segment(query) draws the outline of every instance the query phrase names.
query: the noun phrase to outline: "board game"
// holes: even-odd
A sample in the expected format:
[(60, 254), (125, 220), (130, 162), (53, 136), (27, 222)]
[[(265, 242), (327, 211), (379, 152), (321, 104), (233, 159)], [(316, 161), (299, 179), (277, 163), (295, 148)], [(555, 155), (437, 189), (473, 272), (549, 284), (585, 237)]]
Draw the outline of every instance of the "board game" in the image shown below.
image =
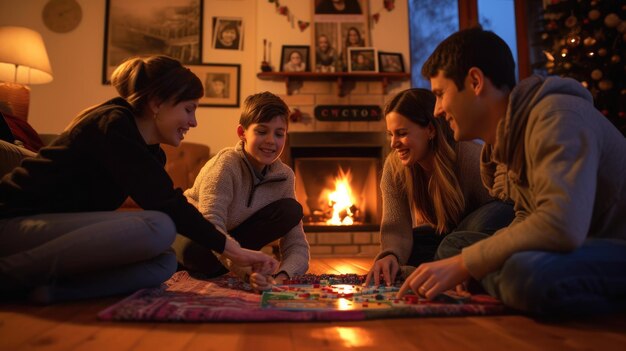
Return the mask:
[(400, 299), (394, 299), (401, 282), (389, 288), (363, 287), (364, 276), (352, 275), (307, 275), (293, 279), (261, 295), (251, 289), (250, 285), (239, 278), (227, 275), (210, 279), (196, 279), (186, 271), (178, 271), (160, 287), (143, 289), (100, 312), (98, 318), (105, 320), (212, 322), (311, 321), (351, 321), (371, 319), (446, 316), (490, 315), (506, 313), (505, 307), (498, 300), (486, 295), (471, 295), (469, 301), (458, 299), (431, 301), (410, 294)]
[(283, 285), (273, 286), (271, 290), (263, 292), (261, 300), (261, 307), (272, 309), (296, 311), (317, 310), (332, 310), (339, 311), (362, 310), (378, 310), (410, 307), (420, 304), (437, 302), (448, 303), (463, 303), (469, 301), (469, 298), (460, 296), (451, 291), (442, 294), (433, 301), (428, 300), (413, 293), (409, 293), (401, 298), (396, 297), (401, 282), (397, 282), (390, 286), (363, 286), (363, 276), (353, 275), (340, 275), (338, 276), (328, 276), (327, 279), (322, 278), (316, 281), (309, 281), (306, 276), (288, 281)]

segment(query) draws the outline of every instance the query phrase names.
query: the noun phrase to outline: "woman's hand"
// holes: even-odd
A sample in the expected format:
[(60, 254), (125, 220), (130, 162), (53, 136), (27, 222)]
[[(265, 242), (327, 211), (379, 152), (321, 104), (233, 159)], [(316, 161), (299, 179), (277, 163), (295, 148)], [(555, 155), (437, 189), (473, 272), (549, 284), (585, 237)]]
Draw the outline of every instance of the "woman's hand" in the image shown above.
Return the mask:
[(365, 283), (366, 286), (370, 285), (373, 277), (375, 287), (380, 285), (380, 274), (382, 273), (387, 286), (391, 286), (395, 280), (395, 278), (399, 270), (399, 264), (397, 259), (395, 255), (390, 254), (374, 262), (373, 266), (368, 273)]
[(251, 267), (253, 272), (257, 272), (263, 274), (268, 275), (275, 271), (278, 266), (278, 262), (273, 258), (259, 251), (251, 250), (242, 248), (234, 239), (227, 237), (226, 244), (222, 255), (231, 260), (235, 264), (241, 267)]
[(255, 291), (259, 292), (271, 289), (271, 287), (275, 282), (271, 276), (255, 272), (250, 275), (250, 285)]
[(422, 264), (408, 277), (396, 296), (400, 298), (410, 289), (418, 295), (431, 299), (445, 291), (456, 287), (469, 279), (470, 275), (460, 254), (446, 259)]
[(253, 289), (260, 292), (261, 291), (270, 290), (273, 285), (279, 284), (283, 284), (285, 280), (289, 278), (284, 274), (279, 274), (275, 277), (270, 276), (256, 272), (250, 275), (250, 284)]

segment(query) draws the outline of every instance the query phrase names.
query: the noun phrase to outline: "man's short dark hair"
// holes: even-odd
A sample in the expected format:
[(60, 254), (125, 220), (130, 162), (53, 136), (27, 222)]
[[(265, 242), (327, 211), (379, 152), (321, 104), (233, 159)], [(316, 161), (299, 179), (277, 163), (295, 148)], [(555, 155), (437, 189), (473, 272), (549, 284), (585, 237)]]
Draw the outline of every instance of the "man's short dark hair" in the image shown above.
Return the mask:
[(421, 72), (425, 79), (429, 80), (437, 75), (442, 70), (445, 77), (454, 81), (459, 91), (463, 90), (465, 77), (471, 67), (478, 67), (490, 81), (499, 89), (507, 88), (512, 89), (515, 85), (515, 63), (510, 49), (504, 40), (491, 31), (485, 31), (481, 26), (459, 31), (451, 35), (439, 44), (424, 64)]

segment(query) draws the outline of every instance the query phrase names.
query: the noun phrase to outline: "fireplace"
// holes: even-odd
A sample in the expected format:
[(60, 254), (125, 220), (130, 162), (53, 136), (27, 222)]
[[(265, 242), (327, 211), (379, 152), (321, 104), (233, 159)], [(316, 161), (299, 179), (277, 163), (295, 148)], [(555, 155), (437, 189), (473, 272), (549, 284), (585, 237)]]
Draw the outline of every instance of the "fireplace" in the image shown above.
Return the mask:
[(304, 213), (303, 223), (306, 232), (356, 232), (360, 231), (377, 232), (380, 226), (382, 205), (379, 187), (382, 165), (387, 148), (386, 136), (381, 132), (294, 132), (289, 134), (289, 143), (285, 153), (285, 160), (293, 168), (296, 178), (295, 190), (297, 200), (302, 204)]

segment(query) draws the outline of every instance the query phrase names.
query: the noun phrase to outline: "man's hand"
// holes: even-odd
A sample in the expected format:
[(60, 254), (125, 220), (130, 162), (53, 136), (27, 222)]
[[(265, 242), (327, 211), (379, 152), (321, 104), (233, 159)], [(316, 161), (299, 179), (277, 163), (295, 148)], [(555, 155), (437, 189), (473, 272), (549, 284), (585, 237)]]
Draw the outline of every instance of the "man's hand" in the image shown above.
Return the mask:
[(398, 292), (397, 297), (400, 298), (410, 289), (417, 294), (426, 298), (432, 299), (444, 291), (454, 288), (468, 280), (470, 275), (460, 254), (453, 257), (428, 263), (421, 264), (406, 280)]
[(395, 278), (399, 270), (399, 264), (397, 259), (395, 255), (390, 254), (374, 262), (373, 266), (368, 273), (365, 283), (366, 286), (369, 286), (373, 278), (375, 287), (380, 285), (380, 274), (382, 273), (387, 286), (391, 286), (395, 280)]

